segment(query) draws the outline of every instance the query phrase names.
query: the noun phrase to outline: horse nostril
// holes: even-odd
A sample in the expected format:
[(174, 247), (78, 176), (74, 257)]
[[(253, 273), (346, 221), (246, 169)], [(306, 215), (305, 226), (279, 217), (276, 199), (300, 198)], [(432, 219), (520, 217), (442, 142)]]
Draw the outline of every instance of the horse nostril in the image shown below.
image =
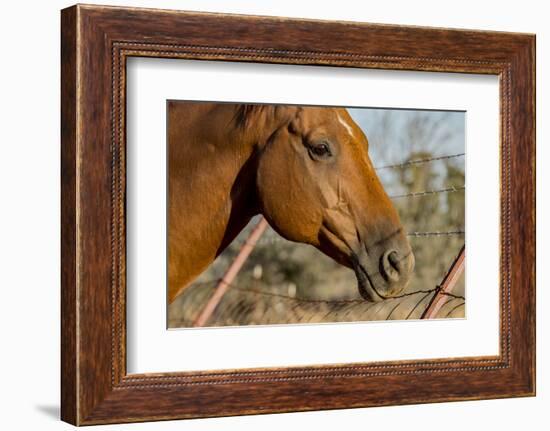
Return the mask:
[(398, 283), (400, 277), (400, 273), (403, 269), (403, 265), (396, 250), (391, 249), (384, 252), (381, 258), (381, 272), (384, 277), (390, 282)]
[(403, 268), (403, 263), (398, 254), (396, 251), (391, 251), (388, 255), (388, 259), (393, 268), (398, 272), (402, 272)]

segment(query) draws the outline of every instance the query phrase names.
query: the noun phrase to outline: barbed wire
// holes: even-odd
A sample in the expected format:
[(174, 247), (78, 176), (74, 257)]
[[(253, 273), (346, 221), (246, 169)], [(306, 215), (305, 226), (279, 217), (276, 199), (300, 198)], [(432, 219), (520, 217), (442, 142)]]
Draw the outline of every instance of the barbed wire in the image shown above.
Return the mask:
[[(233, 282), (219, 306), (212, 314), (209, 326), (226, 326), (268, 324), (337, 322), (420, 319), (423, 311), (429, 304), (434, 295), (442, 294), (447, 298), (439, 318), (448, 318), (466, 304), (463, 296), (447, 293), (438, 288), (412, 291), (376, 302), (370, 302), (361, 298), (333, 299), (303, 298), (290, 291), (286, 294), (285, 286), (274, 288), (245, 285)], [(177, 306), (181, 309), (186, 309), (185, 314), (171, 319), (170, 327), (182, 327), (193, 326), (197, 315), (203, 308), (217, 287), (219, 279), (194, 283), (187, 292)], [(205, 291), (202, 287), (209, 287)]]
[(422, 191), (414, 192), (398, 195), (394, 195), (390, 196), (391, 199), (395, 199), (409, 197), (417, 197), (436, 194), (443, 193), (450, 193), (465, 190), (465, 186), (453, 186), (447, 188), (432, 190), (426, 190)]
[[(424, 238), (433, 236), (437, 237), (442, 236), (456, 236), (465, 235), (465, 230), (452, 230), (450, 231), (431, 231), (421, 232), (415, 231), (407, 233), (407, 236), (412, 237)], [(258, 239), (255, 243), (255, 245), (266, 245), (273, 244), (281, 242), (289, 242), (291, 241), (279, 236), (274, 237), (262, 237)], [(246, 239), (241, 240), (237, 239), (235, 243), (241, 245), (247, 243)]]
[(442, 236), (465, 235), (465, 231), (463, 230), (457, 230), (453, 231), (443, 231), (421, 232), (411, 232), (407, 233), (407, 236), (414, 237), (420, 237), (441, 236)]
[[(363, 304), (369, 302), (363, 299), (344, 299), (334, 300), (324, 299), (302, 298), (277, 292), (272, 292), (256, 288), (238, 286), (233, 283), (229, 283), (231, 290), (236, 290), (241, 292), (258, 294), (260, 295), (279, 298), (298, 302), (322, 304)], [(419, 290), (408, 292), (402, 294), (384, 298), (383, 301), (388, 301), (400, 299), (420, 294), (434, 294), (438, 292), (441, 295), (447, 296), (452, 298), (465, 300), (464, 296), (453, 294), (448, 292), (440, 291), (440, 287), (438, 286), (432, 289)], [(202, 282), (198, 285), (204, 285), (218, 283), (222, 280), (218, 279), (207, 282)]]
[(465, 156), (465, 153), (460, 153), (456, 154), (439, 156), (429, 158), (419, 159), (409, 161), (397, 164), (387, 165), (376, 167), (374, 168), (377, 170), (392, 169), (396, 169), (413, 165), (428, 163), (430, 162), (455, 158)]

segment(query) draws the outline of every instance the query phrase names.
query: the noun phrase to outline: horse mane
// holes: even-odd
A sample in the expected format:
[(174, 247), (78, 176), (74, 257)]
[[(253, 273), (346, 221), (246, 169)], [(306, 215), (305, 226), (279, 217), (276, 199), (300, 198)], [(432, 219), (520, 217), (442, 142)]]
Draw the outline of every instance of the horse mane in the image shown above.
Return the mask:
[(243, 105), (238, 105), (235, 113), (234, 120), (235, 125), (237, 128), (246, 129), (256, 122), (261, 115), (268, 112), (272, 107), (268, 105), (263, 105), (241, 104)]
[(273, 119), (284, 113), (288, 113), (289, 118), (293, 110), (289, 110), (289, 106), (283, 105), (266, 105), (246, 104), (238, 105), (234, 117), (234, 123), (236, 127), (246, 130), (254, 124), (258, 124), (262, 117), (264, 120)]

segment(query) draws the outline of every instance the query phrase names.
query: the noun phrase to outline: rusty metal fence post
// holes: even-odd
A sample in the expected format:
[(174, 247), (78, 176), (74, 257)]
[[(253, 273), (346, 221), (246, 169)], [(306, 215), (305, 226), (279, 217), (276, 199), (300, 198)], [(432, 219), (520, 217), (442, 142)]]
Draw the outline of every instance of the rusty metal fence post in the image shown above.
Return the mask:
[(437, 290), (421, 317), (421, 319), (430, 319), (435, 318), (447, 299), (446, 296), (454, 287), (464, 270), (465, 264), (465, 246), (463, 246), (458, 255), (452, 264)]
[(193, 323), (193, 327), (201, 327), (206, 324), (222, 298), (228, 289), (255, 246), (257, 242), (268, 226), (268, 222), (262, 216), (256, 226), (254, 227), (249, 236), (242, 246), (238, 254), (229, 267), (222, 278), (217, 285), (212, 295), (203, 309)]

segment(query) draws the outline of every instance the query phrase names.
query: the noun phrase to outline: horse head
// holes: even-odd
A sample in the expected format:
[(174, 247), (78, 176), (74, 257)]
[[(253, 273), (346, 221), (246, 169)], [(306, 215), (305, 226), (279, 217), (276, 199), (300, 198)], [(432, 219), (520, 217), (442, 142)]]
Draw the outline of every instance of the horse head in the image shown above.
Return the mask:
[(311, 244), (341, 264), (353, 269), (357, 277), (359, 291), (366, 300), (377, 301), (399, 294), (407, 285), (414, 269), (414, 256), (396, 210), (381, 183), (369, 157), (367, 138), (344, 108), (329, 108), (280, 106), (271, 108), (270, 118), (277, 118), (277, 125), (257, 153), (256, 193), (260, 211), (278, 233), (288, 240)]

